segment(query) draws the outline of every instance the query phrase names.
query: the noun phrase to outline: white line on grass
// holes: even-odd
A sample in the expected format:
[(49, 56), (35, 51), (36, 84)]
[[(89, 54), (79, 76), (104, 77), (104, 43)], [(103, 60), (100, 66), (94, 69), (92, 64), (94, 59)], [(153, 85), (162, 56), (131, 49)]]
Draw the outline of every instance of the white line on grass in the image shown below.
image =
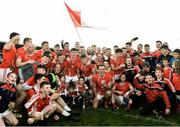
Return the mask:
[[(136, 115), (128, 114), (121, 114), (121, 116), (134, 118), (137, 119), (144, 119), (148, 121), (153, 121), (154, 122), (167, 124), (175, 126), (175, 125), (179, 125), (178, 124), (174, 122), (168, 121), (166, 119), (164, 120), (158, 119), (154, 119), (150, 117), (144, 117)], [(108, 112), (115, 114), (119, 114), (119, 112), (107, 110), (100, 108), (102, 109), (98, 109), (99, 111)]]

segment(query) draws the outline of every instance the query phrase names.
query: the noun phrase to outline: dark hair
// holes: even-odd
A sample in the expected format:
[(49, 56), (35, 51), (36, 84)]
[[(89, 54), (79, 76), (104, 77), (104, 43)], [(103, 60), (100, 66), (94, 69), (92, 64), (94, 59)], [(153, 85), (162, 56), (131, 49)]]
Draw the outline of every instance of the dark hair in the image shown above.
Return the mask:
[(72, 47), (71, 52), (74, 51), (79, 51), (75, 48), (73, 48)]
[(154, 76), (150, 73), (146, 73), (145, 76), (152, 76), (152, 77)]
[(15, 72), (10, 72), (7, 74), (7, 78), (8, 77)]
[(142, 47), (144, 46), (141, 44), (137, 44), (140, 45)]
[(61, 45), (57, 44), (53, 47), (61, 47), (59, 46)]
[(133, 56), (139, 56), (141, 55), (137, 52), (134, 52)]
[(142, 70), (140, 70), (139, 74), (142, 76), (146, 75), (144, 74), (146, 73)]
[(87, 58), (86, 54), (81, 54), (81, 58)]
[(157, 39), (156, 43), (161, 43), (162, 45), (162, 41), (158, 40)]
[(150, 47), (150, 45), (149, 44), (145, 44), (144, 47)]
[(172, 52), (175, 53), (176, 53), (180, 54), (180, 49), (176, 49)]
[(97, 70), (98, 69), (100, 68), (98, 67), (105, 66), (101, 64), (97, 66)]
[(132, 42), (126, 42), (125, 45), (127, 45), (132, 46)]
[(32, 40), (31, 38), (27, 37), (25, 39), (24, 37), (23, 44), (24, 44), (29, 41)]
[(12, 32), (9, 37), (10, 39), (16, 36), (17, 35), (18, 35), (20, 34), (16, 32)]
[(169, 61), (167, 57), (165, 57), (161, 60), (164, 61), (168, 61), (169, 63)]
[(49, 51), (45, 51), (43, 54), (43, 56), (47, 56), (46, 57), (50, 58), (50, 52)]
[(48, 42), (47, 41), (43, 41), (41, 44), (41, 46), (45, 46), (43, 45), (48, 44)]
[(49, 84), (49, 82), (45, 81), (44, 81), (40, 83), (40, 88), (44, 87), (44, 86)]
[(150, 67), (150, 66), (149, 62), (145, 62), (143, 65), (143, 67)]
[(163, 45), (159, 48), (162, 49), (168, 50), (169, 49), (168, 45)]
[(37, 83), (37, 80), (43, 77), (45, 77), (45, 75), (41, 74), (35, 74), (34, 79), (35, 83)]
[(116, 46), (115, 44), (114, 47), (115, 49), (117, 47), (118, 48), (117, 44)]
[(123, 52), (122, 49), (118, 48), (115, 50), (115, 53), (122, 53)]
[(111, 48), (107, 48), (106, 51), (109, 50), (111, 50)]
[(40, 65), (37, 66), (37, 68), (42, 68), (46, 70), (47, 69), (45, 65), (40, 64)]

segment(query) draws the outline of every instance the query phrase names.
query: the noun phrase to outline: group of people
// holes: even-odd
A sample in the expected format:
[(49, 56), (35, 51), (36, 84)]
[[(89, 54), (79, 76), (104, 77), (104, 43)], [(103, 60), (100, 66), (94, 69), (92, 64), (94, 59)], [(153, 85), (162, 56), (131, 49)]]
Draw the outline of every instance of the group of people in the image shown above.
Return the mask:
[[(107, 109), (111, 107), (114, 111), (119, 108), (123, 108), (128, 111), (134, 108), (139, 111), (140, 115), (145, 116), (152, 113), (164, 115), (168, 115), (172, 112), (180, 113), (180, 49), (170, 50), (167, 42), (156, 41), (157, 50), (151, 51), (149, 44), (138, 44), (137, 49), (132, 49), (132, 42), (128, 42), (119, 46), (115, 45), (113, 49), (105, 47), (100, 48), (95, 45), (86, 48), (76, 41), (73, 48), (69, 49), (69, 42), (54, 45), (54, 49), (50, 49), (48, 41), (43, 41), (41, 44), (42, 49), (36, 50), (35, 44), (33, 44), (32, 39), (28, 37), (23, 39), (23, 47), (16, 49), (15, 45), (19, 43), (20, 39), (19, 33), (14, 32), (10, 34), (10, 40), (3, 46), (3, 58), (0, 65), (1, 72), (4, 72), (8, 69), (12, 70), (6, 76), (5, 82), (2, 82), (0, 86), (0, 126), (5, 126), (5, 122), (9, 125), (18, 125), (18, 121), (17, 117), (20, 112), (22, 107), (26, 107), (26, 112), (28, 117), (27, 122), (30, 125), (38, 121), (46, 119), (56, 112), (66, 117), (71, 116), (72, 105), (77, 105), (80, 109), (84, 110), (86, 106), (92, 106), (96, 109), (101, 106)], [(30, 65), (33, 70), (33, 74), (27, 78), (19, 77), (21, 68)], [(54, 119), (58, 120), (60, 115), (55, 115)], [(21, 75), (26, 75), (21, 70)]]

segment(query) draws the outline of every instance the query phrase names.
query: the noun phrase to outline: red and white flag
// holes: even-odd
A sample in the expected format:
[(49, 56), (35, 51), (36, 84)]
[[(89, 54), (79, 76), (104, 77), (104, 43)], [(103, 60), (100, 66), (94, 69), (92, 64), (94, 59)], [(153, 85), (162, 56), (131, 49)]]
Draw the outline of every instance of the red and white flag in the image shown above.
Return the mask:
[(101, 26), (94, 25), (93, 23), (93, 25), (88, 23), (88, 22), (85, 21), (83, 17), (84, 17), (82, 13), (80, 12), (82, 11), (75, 11), (70, 8), (67, 4), (67, 3), (64, 2), (64, 3), (69, 14), (73, 23), (74, 23), (75, 27), (81, 27), (88, 28), (92, 28), (100, 30), (104, 30), (108, 28), (106, 28)]

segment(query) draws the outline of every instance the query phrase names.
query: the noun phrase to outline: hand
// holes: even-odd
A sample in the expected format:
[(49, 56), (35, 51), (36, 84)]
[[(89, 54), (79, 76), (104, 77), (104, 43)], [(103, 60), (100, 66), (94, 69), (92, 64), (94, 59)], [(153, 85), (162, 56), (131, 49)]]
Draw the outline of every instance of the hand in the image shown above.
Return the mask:
[(36, 61), (33, 60), (29, 60), (28, 63), (30, 64), (32, 64)]
[(125, 98), (129, 98), (129, 92), (126, 92), (124, 95)]
[(121, 64), (120, 67), (121, 68), (125, 67), (125, 64)]
[(15, 103), (14, 102), (10, 102), (8, 106), (9, 108), (9, 110), (13, 110), (15, 106)]
[(15, 43), (19, 43), (20, 39), (19, 35), (17, 35), (12, 38), (10, 39)]
[(104, 79), (103, 81), (102, 79), (101, 84), (105, 84), (106, 83)]
[(0, 100), (2, 100), (2, 97), (0, 95)]
[(165, 109), (165, 114), (168, 115), (170, 114), (170, 109)]

